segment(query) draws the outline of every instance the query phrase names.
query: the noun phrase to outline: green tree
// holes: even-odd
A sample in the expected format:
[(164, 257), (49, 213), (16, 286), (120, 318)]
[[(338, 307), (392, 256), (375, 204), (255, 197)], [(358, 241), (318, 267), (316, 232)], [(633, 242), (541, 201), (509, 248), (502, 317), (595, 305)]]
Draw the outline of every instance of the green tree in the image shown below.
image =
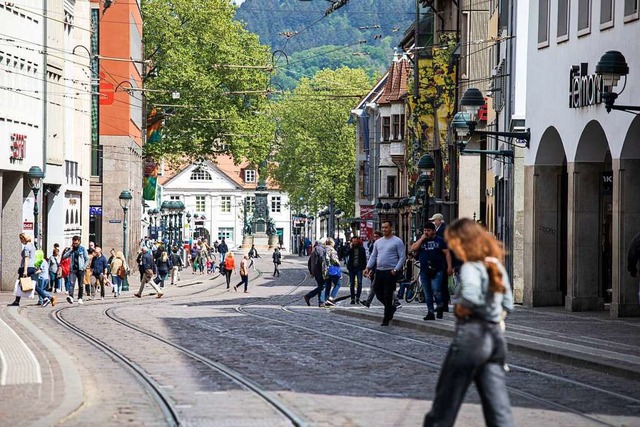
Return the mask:
[(270, 170), (271, 176), (290, 197), (293, 210), (306, 210), (314, 213), (327, 204), (330, 198), (334, 199), (336, 207), (341, 209), (349, 215), (353, 215), (354, 208), (355, 156), (355, 127), (348, 123), (350, 111), (361, 97), (368, 92), (373, 82), (363, 70), (344, 67), (336, 70), (321, 70), (312, 78), (303, 78), (297, 88), (283, 97), (274, 105), (273, 112), (277, 125), (276, 145)]
[[(263, 110), (267, 102), (266, 96), (271, 58), (268, 47), (260, 44), (256, 35), (247, 31), (241, 23), (233, 20), (235, 9), (228, 0), (144, 0), (142, 4), (144, 19), (144, 41), (147, 58), (151, 60), (155, 76), (146, 80), (145, 87), (153, 90), (147, 92), (148, 111), (165, 117), (162, 139), (145, 147), (146, 154), (155, 158), (183, 159), (211, 158), (220, 152), (228, 152), (238, 159), (244, 157), (256, 163), (268, 155), (273, 139), (273, 125), (257, 113)], [(180, 104), (180, 107), (153, 107), (158, 104)], [(180, 100), (174, 100), (171, 96), (172, 91), (180, 92)]]

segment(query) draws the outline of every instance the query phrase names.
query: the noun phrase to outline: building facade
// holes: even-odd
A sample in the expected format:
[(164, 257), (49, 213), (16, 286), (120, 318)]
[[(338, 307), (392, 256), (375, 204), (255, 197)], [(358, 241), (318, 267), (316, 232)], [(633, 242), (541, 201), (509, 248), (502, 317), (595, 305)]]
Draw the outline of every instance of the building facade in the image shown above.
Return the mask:
[[(640, 116), (613, 110), (608, 114), (603, 102), (605, 92), (619, 93), (616, 105), (640, 105), (640, 55), (636, 41), (640, 39), (638, 0), (613, 1), (558, 1), (537, 0), (529, 3), (529, 20), (528, 61), (535, 69), (527, 74), (526, 101), (527, 123), (532, 133), (531, 149), (525, 155), (525, 259), (530, 260), (525, 269), (525, 303), (532, 306), (563, 305), (571, 311), (602, 310), (610, 303), (611, 317), (640, 315), (637, 280), (627, 272), (627, 254), (631, 240), (640, 230), (640, 200), (637, 196), (640, 183)], [(622, 52), (630, 69), (615, 88), (605, 86), (595, 69), (603, 54), (611, 50)]]
[[(224, 237), (230, 249), (238, 249), (242, 247), (245, 234), (245, 223), (251, 218), (255, 205), (255, 195), (258, 182), (258, 171), (246, 162), (236, 166), (230, 157), (219, 156), (215, 163), (210, 161), (185, 166), (175, 173), (167, 175), (161, 179), (162, 191), (161, 201), (181, 201), (185, 206), (182, 237), (185, 242), (205, 238), (211, 243)], [(286, 247), (291, 241), (292, 220), (288, 195), (267, 182), (267, 201), (270, 219), (273, 219), (279, 242)], [(157, 227), (157, 219), (150, 222)]]
[[(70, 243), (72, 235), (88, 235), (88, 212), (89, 170), (85, 169), (89, 158), (88, 140), (90, 129), (91, 82), (88, 57), (89, 37), (89, 3), (70, 0), (57, 0), (45, 2), (28, 1), (0, 4), (0, 20), (3, 24), (3, 42), (0, 51), (0, 140), (5, 142), (0, 143), (0, 174), (2, 203), (0, 237), (0, 251), (5, 254), (0, 262), (1, 290), (12, 290), (19, 263), (20, 243), (17, 235), (22, 232), (32, 235), (37, 245), (49, 255), (54, 242), (64, 246)], [(36, 220), (34, 192), (30, 188), (26, 174), (33, 165), (39, 167), (45, 175), (38, 195), (38, 215)]]

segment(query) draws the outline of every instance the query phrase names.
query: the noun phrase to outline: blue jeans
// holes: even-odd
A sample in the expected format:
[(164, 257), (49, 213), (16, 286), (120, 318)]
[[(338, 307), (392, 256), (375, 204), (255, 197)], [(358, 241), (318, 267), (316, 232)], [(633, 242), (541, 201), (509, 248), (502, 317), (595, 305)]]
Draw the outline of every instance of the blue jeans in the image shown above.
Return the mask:
[[(359, 300), (361, 295), (362, 290), (363, 270), (361, 269), (351, 269), (349, 271), (350, 287), (350, 291), (351, 299), (355, 298)], [(357, 279), (357, 284), (356, 282)]]
[(436, 274), (434, 278), (430, 278), (426, 271), (420, 271), (420, 277), (422, 282), (425, 299), (427, 306), (429, 312), (434, 312), (434, 300), (435, 298), (436, 309), (443, 307), (441, 288), (444, 273), (441, 271)]
[(38, 278), (35, 290), (39, 297), (38, 301), (41, 305), (45, 298), (51, 299), (51, 295), (46, 291), (47, 286), (48, 288), (49, 281), (48, 279)]
[(436, 393), (431, 410), (426, 416), (424, 422), (424, 427), (453, 426), (469, 384), (473, 381), (481, 398), (485, 422), (488, 426), (511, 427), (515, 426), (506, 385), (506, 378), (504, 366), (507, 352), (504, 336), (498, 324), (494, 324), (480, 320), (457, 321), (456, 332), (442, 367), (436, 388)]
[(403, 300), (404, 296), (406, 289), (407, 288), (411, 286), (412, 282), (404, 281), (399, 283), (397, 294), (397, 298), (401, 300), (402, 298)]
[(336, 298), (339, 290), (341, 286), (341, 276), (329, 276), (326, 282), (325, 293), (325, 300), (332, 299), (332, 300)]
[(118, 275), (112, 275), (112, 282), (115, 294), (118, 295), (121, 293), (123, 281)]
[(314, 277), (317, 283), (317, 287), (305, 295), (310, 299), (317, 295), (319, 299), (319, 305), (324, 304), (325, 300), (323, 290), (325, 286), (325, 280), (323, 277), (322, 273), (317, 273)]

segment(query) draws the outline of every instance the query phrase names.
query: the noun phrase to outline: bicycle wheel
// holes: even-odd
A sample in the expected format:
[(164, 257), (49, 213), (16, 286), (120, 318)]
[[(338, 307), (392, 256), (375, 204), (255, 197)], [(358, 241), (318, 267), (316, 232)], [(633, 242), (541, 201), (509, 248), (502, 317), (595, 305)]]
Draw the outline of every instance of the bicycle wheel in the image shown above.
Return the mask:
[(416, 285), (414, 284), (406, 289), (405, 292), (405, 301), (408, 303), (410, 303), (415, 299), (416, 295)]

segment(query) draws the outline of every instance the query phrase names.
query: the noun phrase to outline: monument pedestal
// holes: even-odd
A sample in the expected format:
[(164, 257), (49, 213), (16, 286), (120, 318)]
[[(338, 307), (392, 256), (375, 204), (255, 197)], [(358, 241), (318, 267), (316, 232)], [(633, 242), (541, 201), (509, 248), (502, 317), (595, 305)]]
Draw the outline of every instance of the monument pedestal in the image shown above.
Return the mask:
[(260, 254), (261, 250), (263, 252), (269, 250), (270, 246), (269, 245), (269, 236), (265, 233), (256, 233), (252, 236), (253, 238), (253, 244)]

